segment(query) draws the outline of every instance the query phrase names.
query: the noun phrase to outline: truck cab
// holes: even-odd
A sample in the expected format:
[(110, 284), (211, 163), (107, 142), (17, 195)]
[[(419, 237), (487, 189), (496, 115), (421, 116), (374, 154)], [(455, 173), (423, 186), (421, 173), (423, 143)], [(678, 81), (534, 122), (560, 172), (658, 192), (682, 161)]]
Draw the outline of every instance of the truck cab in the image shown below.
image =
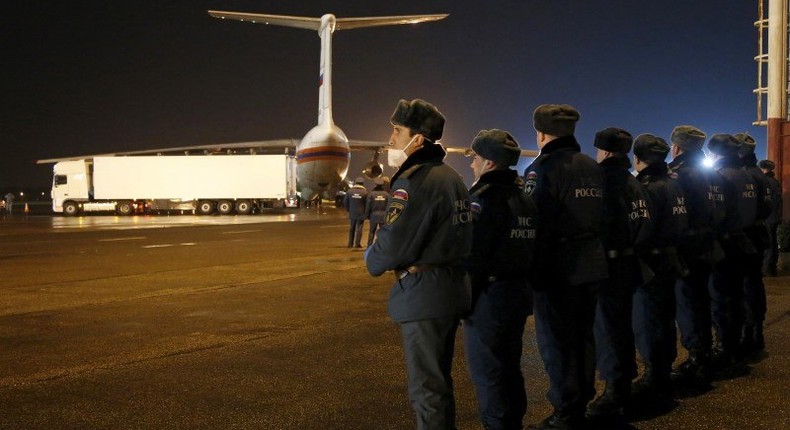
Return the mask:
[(53, 212), (59, 213), (64, 212), (69, 215), (75, 215), (79, 210), (80, 202), (89, 201), (92, 188), (90, 171), (91, 163), (85, 160), (77, 161), (63, 161), (55, 164), (52, 190), (51, 192)]

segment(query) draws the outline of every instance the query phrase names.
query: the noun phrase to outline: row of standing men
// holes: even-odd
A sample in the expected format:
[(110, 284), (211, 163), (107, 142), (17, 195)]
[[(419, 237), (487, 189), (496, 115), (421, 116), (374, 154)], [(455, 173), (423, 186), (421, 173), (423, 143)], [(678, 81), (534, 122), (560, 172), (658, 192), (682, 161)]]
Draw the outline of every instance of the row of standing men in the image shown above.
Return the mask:
[[(708, 384), (714, 371), (727, 373), (738, 366), (744, 356), (761, 350), (765, 297), (761, 277), (762, 251), (771, 245), (766, 221), (779, 193), (754, 166), (754, 140), (748, 136), (712, 135), (707, 148), (716, 159), (713, 169), (703, 167), (705, 134), (692, 126), (679, 126), (671, 133), (671, 148), (662, 138), (644, 133), (634, 140), (626, 130), (611, 128), (596, 133), (597, 162), (582, 153), (574, 135), (579, 112), (569, 105), (540, 105), (532, 116), (540, 153), (520, 179), (513, 169), (520, 155), (519, 145), (509, 133), (494, 129), (481, 131), (472, 143), (475, 184), (467, 191), (459, 175), (442, 161), (446, 153), (439, 144), (445, 120), (435, 106), (418, 99), (399, 102), (391, 119), (390, 151), (403, 151), (405, 160), (393, 178), (383, 226), (364, 254), (368, 271), (375, 277), (391, 270), (395, 275), (388, 306), (390, 316), (400, 326), (407, 367), (409, 397), (420, 429), (455, 429), (455, 412), (451, 371), (456, 329), (463, 318), (465, 349), (470, 376), (475, 386), (480, 420), (486, 429), (520, 429), (528, 406), (520, 366), (524, 323), (534, 309), (538, 345), (550, 382), (548, 397), (555, 411), (531, 429), (583, 429), (589, 422), (621, 419), (630, 405), (659, 403), (671, 399), (677, 325), (689, 357), (674, 373), (676, 383), (696, 387)], [(605, 391), (593, 402), (595, 369), (606, 383)], [(637, 382), (636, 350), (645, 362), (645, 371)], [(632, 145), (637, 178), (629, 172)], [(664, 161), (671, 150), (672, 163)]]

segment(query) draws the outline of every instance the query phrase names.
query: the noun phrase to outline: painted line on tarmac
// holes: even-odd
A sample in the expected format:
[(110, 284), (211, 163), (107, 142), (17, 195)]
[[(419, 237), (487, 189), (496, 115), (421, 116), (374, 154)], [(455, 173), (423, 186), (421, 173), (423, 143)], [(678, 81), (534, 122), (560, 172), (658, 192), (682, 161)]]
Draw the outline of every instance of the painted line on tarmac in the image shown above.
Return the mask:
[(320, 226), (319, 228), (323, 229), (326, 228), (348, 228), (348, 224), (339, 224), (341, 225), (336, 225)]
[(139, 240), (143, 240), (147, 238), (145, 237), (142, 236), (138, 237), (126, 237), (120, 238), (100, 239), (97, 241), (101, 242), (111, 242), (118, 241)]
[(180, 246), (193, 246), (197, 244), (193, 242), (191, 243), (167, 244), (162, 244), (150, 245), (142, 246), (141, 248), (145, 249), (156, 248), (162, 248)]
[(258, 229), (256, 230), (237, 231), (230, 231), (222, 232), (222, 234), (239, 234), (252, 233), (259, 232), (262, 230)]

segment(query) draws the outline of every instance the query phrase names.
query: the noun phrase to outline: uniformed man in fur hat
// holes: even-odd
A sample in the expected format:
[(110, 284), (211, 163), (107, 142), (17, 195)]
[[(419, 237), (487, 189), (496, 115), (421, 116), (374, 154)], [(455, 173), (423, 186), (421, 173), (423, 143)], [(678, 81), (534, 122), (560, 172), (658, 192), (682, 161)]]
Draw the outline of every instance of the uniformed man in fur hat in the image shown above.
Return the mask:
[(688, 268), (688, 274), (677, 281), (675, 290), (677, 307), (676, 321), (681, 335), (681, 344), (688, 352), (688, 356), (673, 372), (671, 376), (674, 384), (679, 388), (700, 391), (708, 390), (710, 385), (711, 325), (711, 303), (708, 284), (713, 263), (724, 257), (716, 238), (723, 219), (724, 194), (719, 175), (705, 166), (706, 157), (702, 149), (707, 135), (696, 127), (689, 125), (679, 125), (672, 130), (670, 138), (672, 160), (669, 164), (670, 174), (675, 178), (685, 194), (688, 213), (688, 228), (681, 237), (678, 248)]
[(393, 130), (389, 143), (389, 159), (401, 165), (391, 182), (391, 193), (385, 223), (379, 231), (377, 239), (365, 254), (367, 269), (372, 276), (379, 276), (390, 270), (395, 278), (388, 302), (389, 315), (400, 326), (407, 368), (409, 398), (416, 414), (418, 430), (447, 430), (455, 428), (455, 407), (451, 374), (455, 335), (461, 318), (470, 312), (471, 294), (469, 277), (462, 262), (470, 254), (472, 242), (472, 216), (468, 190), (459, 174), (443, 162), (446, 152), (438, 142), (442, 137), (445, 119), (435, 106), (420, 99), (399, 101), (391, 118)]
[(622, 419), (631, 394), (631, 381), (637, 374), (632, 318), (633, 295), (638, 285), (650, 280), (653, 274), (646, 270), (644, 274), (636, 250), (652, 233), (651, 211), (646, 192), (630, 172), (631, 164), (628, 157), (633, 141), (632, 135), (626, 130), (610, 127), (596, 133), (594, 145), (597, 149), (597, 158), (603, 178), (603, 230), (601, 236), (606, 255), (609, 271), (609, 278), (602, 281), (598, 292), (594, 331), (598, 373), (600, 378), (606, 382), (604, 392), (587, 407), (588, 420), (609, 421)]
[(771, 245), (771, 239), (767, 226), (767, 219), (771, 216), (773, 209), (772, 201), (773, 197), (771, 184), (768, 178), (757, 165), (757, 159), (755, 153), (756, 142), (753, 137), (745, 133), (738, 133), (733, 136), (741, 142), (738, 154), (744, 169), (754, 181), (757, 188), (758, 209), (755, 224), (744, 226), (744, 231), (756, 248), (757, 252), (746, 256), (743, 262), (744, 268), (744, 323), (738, 352), (745, 357), (761, 353), (764, 347), (763, 324), (767, 308), (765, 288), (762, 269), (764, 253)]
[(712, 304), (711, 312), (716, 340), (713, 351), (712, 362), (715, 372), (724, 377), (740, 375), (745, 369), (739, 353), (739, 346), (744, 318), (743, 311), (743, 285), (744, 261), (753, 257), (757, 249), (744, 230), (756, 222), (759, 207), (757, 184), (747, 172), (743, 170), (738, 154), (741, 144), (737, 138), (728, 134), (715, 134), (709, 140), (708, 149), (714, 158), (713, 168), (717, 171), (723, 180), (725, 199), (725, 211), (724, 224), (718, 236), (724, 250), (724, 259), (714, 265), (710, 282)]
[(771, 240), (771, 244), (765, 252), (763, 264), (763, 272), (765, 276), (777, 276), (778, 249), (777, 230), (782, 218), (782, 188), (780, 182), (776, 179), (774, 170), (775, 168), (775, 162), (768, 160), (761, 160), (758, 164), (758, 166), (766, 176), (772, 191), (772, 210), (771, 214), (766, 220), (767, 227)]
[(378, 230), (385, 221), (386, 217), (386, 211), (388, 203), (389, 193), (383, 189), (385, 184), (384, 178), (379, 177), (374, 179), (374, 189), (368, 193), (366, 205), (366, 217), (369, 223), (369, 232), (367, 240), (367, 247), (371, 246)]
[(672, 405), (672, 388), (670, 376), (673, 362), (677, 354), (676, 344), (677, 340), (675, 324), (675, 285), (678, 279), (687, 275), (687, 270), (678, 256), (677, 246), (681, 236), (688, 227), (688, 212), (682, 188), (671, 178), (665, 159), (671, 149), (663, 138), (650, 134), (641, 134), (634, 140), (634, 168), (638, 172), (637, 179), (647, 192), (650, 201), (653, 232), (636, 250), (655, 275), (652, 281), (639, 285), (634, 295), (633, 326), (637, 348), (645, 365), (643, 375), (632, 386), (632, 403), (642, 409), (663, 410)]
[(527, 399), (521, 367), (522, 341), (526, 320), (532, 309), (531, 295), (526, 278), (530, 270), (537, 225), (537, 210), (533, 202), (518, 186), (518, 174), (510, 168), (518, 163), (521, 153), (519, 145), (510, 133), (497, 129), (479, 131), (470, 148), (474, 151), (471, 166), (476, 181), (470, 191), (474, 228), (472, 253), (465, 263), (471, 277), (473, 298), (472, 312), (464, 322), (464, 339), (468, 368), (476, 390), (479, 416), (484, 428), (494, 430), (520, 430), (527, 408)]
[(537, 341), (550, 382), (548, 397), (555, 410), (551, 415), (530, 428), (545, 429), (576, 429), (584, 426), (586, 405), (594, 395), (594, 353), (593, 326), (597, 291), (601, 281), (608, 276), (605, 252), (600, 238), (603, 212), (603, 182), (600, 170), (595, 160), (581, 153), (581, 148), (574, 135), (579, 112), (570, 105), (541, 105), (533, 112), (533, 123), (540, 154), (525, 172), (525, 188), (537, 206), (541, 227), (537, 233), (534, 269), (531, 276), (533, 290)]
[(364, 185), (364, 178), (359, 177), (354, 180), (354, 185), (348, 190), (343, 199), (343, 203), (344, 207), (348, 213), (349, 219), (349, 224), (348, 247), (361, 248), (361, 239), (364, 221), (366, 218), (366, 207), (368, 192)]

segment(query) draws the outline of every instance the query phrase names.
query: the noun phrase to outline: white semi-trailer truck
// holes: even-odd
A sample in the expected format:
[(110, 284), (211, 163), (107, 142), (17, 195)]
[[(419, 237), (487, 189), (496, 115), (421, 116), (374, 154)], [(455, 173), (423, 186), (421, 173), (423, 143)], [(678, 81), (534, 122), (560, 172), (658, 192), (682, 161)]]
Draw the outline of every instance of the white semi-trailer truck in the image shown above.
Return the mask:
[(169, 156), (142, 155), (138, 156), (100, 156), (84, 159), (55, 163), (52, 193), (53, 211), (70, 216), (91, 212), (112, 211), (125, 215), (151, 211), (193, 211), (198, 214), (232, 214), (247, 214), (265, 207), (295, 206), (297, 201), (296, 162), (292, 155), (215, 155)]

